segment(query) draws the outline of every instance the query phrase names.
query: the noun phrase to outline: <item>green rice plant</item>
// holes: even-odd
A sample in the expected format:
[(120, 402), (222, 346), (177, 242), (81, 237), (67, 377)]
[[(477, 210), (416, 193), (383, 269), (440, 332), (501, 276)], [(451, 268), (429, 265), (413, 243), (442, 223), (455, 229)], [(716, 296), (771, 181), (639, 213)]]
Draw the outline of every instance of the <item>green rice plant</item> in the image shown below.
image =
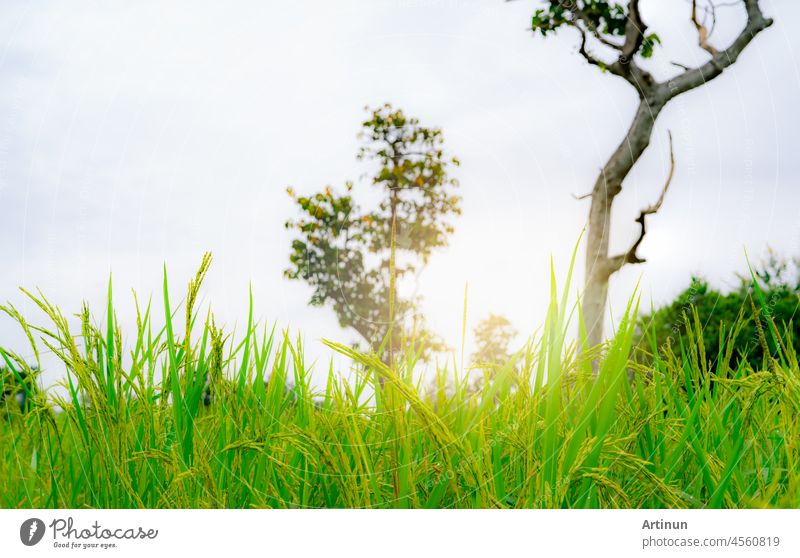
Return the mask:
[[(324, 343), (350, 361), (349, 379), (328, 365), (323, 388), (314, 388), (301, 339), (253, 318), (252, 293), (245, 331), (238, 336), (218, 327), (210, 311), (201, 314), (196, 301), (212, 259), (205, 256), (182, 301), (173, 305), (165, 269), (161, 312), (135, 298), (136, 328), (126, 344), (115, 315), (111, 281), (102, 328), (86, 304), (75, 317), (67, 317), (40, 292), (22, 291), (45, 314), (47, 324), (32, 325), (10, 304), (1, 309), (24, 330), (38, 364), (42, 350), (53, 352), (66, 371), (58, 386), (45, 390), (35, 388), (38, 370), (10, 348), (1, 347), (3, 402), (0, 424), (0, 506), (11, 508), (248, 508), (255, 507), (440, 508), (624, 508), (795, 507), (800, 505), (800, 369), (789, 329), (770, 322), (759, 343), (768, 336), (777, 350), (757, 369), (732, 354), (740, 323), (731, 324), (720, 337), (718, 354), (707, 354), (698, 317), (687, 315), (687, 334), (677, 346), (632, 347), (639, 299), (634, 294), (614, 334), (603, 347), (586, 347), (582, 337), (569, 341), (575, 307), (569, 300), (571, 269), (561, 292), (552, 271), (550, 303), (541, 331), (475, 390), (454, 358), (425, 370), (419, 344), (408, 338), (389, 367), (380, 357), (329, 340)], [(11, 394), (21, 389), (29, 391), (26, 413), (12, 404)]]

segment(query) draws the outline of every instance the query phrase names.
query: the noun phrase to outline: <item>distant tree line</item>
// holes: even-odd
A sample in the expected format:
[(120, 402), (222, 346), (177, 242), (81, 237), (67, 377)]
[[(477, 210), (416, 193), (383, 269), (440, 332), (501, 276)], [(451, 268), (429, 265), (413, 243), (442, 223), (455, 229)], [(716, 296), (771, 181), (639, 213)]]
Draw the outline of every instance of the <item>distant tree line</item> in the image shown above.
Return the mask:
[(725, 293), (711, 286), (707, 280), (699, 277), (692, 277), (690, 284), (669, 303), (640, 317), (637, 344), (646, 351), (659, 350), (669, 346), (675, 351), (679, 351), (688, 334), (695, 335), (699, 326), (702, 332), (702, 341), (708, 359), (714, 363), (723, 343), (732, 345), (734, 362), (747, 361), (755, 370), (769, 364), (768, 356), (776, 356), (778, 347), (769, 332), (771, 322), (796, 351), (800, 351), (800, 262), (783, 258), (770, 251), (769, 256), (753, 269), (753, 276), (739, 275), (739, 285), (729, 292)]

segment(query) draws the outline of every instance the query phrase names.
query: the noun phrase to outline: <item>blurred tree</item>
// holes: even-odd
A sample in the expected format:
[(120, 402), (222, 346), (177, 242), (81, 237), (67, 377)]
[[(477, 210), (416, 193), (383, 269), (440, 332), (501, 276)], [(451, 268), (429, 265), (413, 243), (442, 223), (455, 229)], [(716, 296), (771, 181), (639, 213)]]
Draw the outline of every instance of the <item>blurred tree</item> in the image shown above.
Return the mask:
[(2, 392), (2, 406), (5, 407), (4, 413), (8, 415), (9, 405), (13, 405), (21, 412), (27, 412), (31, 407), (33, 403), (32, 397), (38, 393), (38, 385), (36, 379), (36, 375), (38, 372), (38, 366), (33, 366), (29, 367), (30, 373), (23, 369), (17, 372), (12, 371), (9, 367), (4, 366), (0, 366), (0, 389)]
[(319, 305), (330, 304), (343, 327), (351, 327), (375, 350), (386, 340), (389, 346), (383, 357), (390, 360), (392, 352), (404, 335), (434, 346), (434, 339), (414, 313), (418, 298), (399, 296), (398, 283), (427, 263), (433, 251), (446, 246), (453, 227), (449, 218), (460, 214), (460, 198), (452, 193), (459, 183), (447, 173), (451, 167), (460, 164), (457, 159), (444, 153), (442, 130), (423, 127), (416, 118), (407, 117), (402, 111), (386, 104), (369, 112), (370, 116), (362, 125), (360, 137), (363, 143), (356, 157), (373, 164), (374, 169), (371, 184), (378, 195), (377, 201), (369, 209), (360, 207), (351, 195), (354, 185), (348, 181), (345, 195), (338, 195), (329, 187), (311, 196), (297, 196), (290, 187), (289, 192), (300, 210), (301, 218), (287, 222), (286, 227), (298, 234), (291, 244), (290, 267), (284, 272), (287, 278), (305, 280), (313, 289), (311, 304)]
[(777, 348), (770, 335), (759, 336), (759, 329), (767, 331), (769, 319), (773, 321), (781, 333), (789, 329), (795, 351), (800, 352), (800, 321), (797, 314), (800, 309), (800, 267), (796, 260), (790, 262), (777, 256), (770, 250), (768, 257), (753, 270), (763, 294), (765, 305), (761, 305), (757, 295), (753, 291), (753, 282), (750, 276), (740, 276), (740, 286), (726, 294), (710, 287), (707, 281), (693, 276), (690, 285), (670, 303), (640, 318), (636, 342), (648, 352), (652, 351), (654, 342), (657, 349), (669, 345), (676, 349), (687, 334), (687, 324), (693, 324), (695, 312), (702, 330), (703, 344), (708, 358), (714, 361), (719, 353), (721, 335), (726, 336), (732, 332), (734, 325), (741, 321), (741, 326), (733, 340), (735, 363), (745, 358), (754, 369), (760, 369), (764, 364), (764, 343), (774, 357)]
[[(690, 22), (697, 33), (698, 46), (708, 55), (708, 61), (697, 67), (689, 67), (676, 62), (671, 63), (681, 71), (661, 82), (641, 65), (642, 60), (652, 57), (661, 40), (656, 33), (649, 32), (641, 14), (639, 0), (630, 0), (625, 3), (597, 0), (546, 0), (546, 7), (535, 11), (531, 23), (533, 31), (547, 36), (564, 27), (577, 31), (580, 40), (578, 52), (590, 64), (627, 82), (638, 96), (639, 103), (629, 130), (601, 170), (590, 193), (582, 197), (591, 199), (587, 236), (585, 289), (581, 301), (589, 346), (601, 344), (609, 278), (624, 265), (645, 262), (636, 252), (645, 235), (645, 217), (660, 209), (674, 169), (673, 157), (668, 177), (657, 203), (641, 211), (637, 221), (640, 227), (640, 234), (628, 250), (616, 255), (609, 255), (610, 221), (613, 201), (620, 192), (624, 181), (649, 144), (654, 124), (662, 109), (675, 97), (706, 84), (732, 65), (755, 36), (772, 24), (772, 20), (763, 16), (758, 0), (736, 0), (732, 2), (715, 2), (711, 0), (697, 0), (670, 3), (677, 9), (687, 9)], [(740, 32), (729, 46), (721, 50), (711, 43), (720, 8), (738, 7), (745, 9), (746, 21)]]
[(487, 318), (481, 321), (474, 330), (477, 349), (472, 356), (473, 367), (493, 367), (504, 364), (510, 360), (512, 356), (510, 345), (518, 333), (508, 319), (500, 315), (490, 314)]

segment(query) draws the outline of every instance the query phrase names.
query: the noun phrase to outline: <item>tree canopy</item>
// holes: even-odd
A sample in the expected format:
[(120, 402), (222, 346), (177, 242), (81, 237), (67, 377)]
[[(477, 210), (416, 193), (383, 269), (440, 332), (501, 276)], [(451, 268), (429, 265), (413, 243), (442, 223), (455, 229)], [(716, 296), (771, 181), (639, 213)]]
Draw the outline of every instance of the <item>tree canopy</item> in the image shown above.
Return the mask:
[(387, 103), (370, 111), (358, 137), (363, 141), (356, 157), (371, 166), (369, 183), (378, 200), (369, 206), (359, 204), (354, 196), (355, 182), (346, 182), (343, 194), (338, 194), (329, 186), (311, 196), (298, 196), (291, 187), (289, 191), (302, 216), (285, 224), (297, 234), (291, 243), (290, 266), (284, 273), (288, 278), (306, 281), (313, 289), (311, 304), (331, 306), (343, 327), (351, 327), (375, 349), (392, 333), (393, 338), (414, 333), (416, 338), (431, 338), (414, 313), (419, 298), (402, 294), (398, 286), (426, 264), (434, 250), (446, 246), (453, 229), (452, 218), (460, 214), (460, 198), (453, 193), (459, 183), (450, 174), (451, 168), (459, 165), (458, 159), (446, 153), (441, 129), (422, 126), (419, 121)]
[(474, 330), (476, 345), (476, 350), (472, 356), (473, 366), (482, 367), (491, 367), (505, 364), (512, 356), (510, 346), (517, 334), (516, 330), (508, 319), (503, 316), (491, 313), (487, 318), (481, 321)]

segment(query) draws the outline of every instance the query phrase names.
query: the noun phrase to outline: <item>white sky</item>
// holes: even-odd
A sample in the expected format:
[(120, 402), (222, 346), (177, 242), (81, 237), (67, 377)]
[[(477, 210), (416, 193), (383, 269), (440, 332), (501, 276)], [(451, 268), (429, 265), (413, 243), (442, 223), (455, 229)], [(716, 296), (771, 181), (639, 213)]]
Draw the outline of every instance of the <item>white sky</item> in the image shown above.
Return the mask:
[[(37, 319), (38, 315), (15, 287), (41, 288), (66, 313), (77, 312), (86, 298), (102, 317), (108, 272), (113, 271), (119, 317), (128, 328), (132, 318), (131, 287), (159, 301), (162, 263), (167, 262), (176, 297), (207, 249), (216, 257), (204, 291), (220, 322), (246, 321), (247, 285), (252, 281), (257, 317), (303, 333), (312, 356), (328, 355), (317, 340), (326, 337), (349, 342), (355, 334), (341, 331), (330, 308), (308, 308), (309, 287), (283, 279), (290, 242), (282, 223), (294, 214), (285, 186), (307, 193), (359, 177), (365, 169), (354, 159), (363, 107), (389, 101), (430, 125), (443, 127), (448, 149), (459, 157), (463, 212), (448, 250), (435, 255), (419, 281), (429, 325), (455, 347), (459, 346), (464, 285), (469, 282), (468, 328), (491, 312), (505, 314), (526, 337), (542, 320), (547, 299), (548, 259), (552, 253), (562, 273), (586, 217), (589, 202), (572, 199), (590, 189), (599, 168), (622, 137), (635, 108), (636, 97), (625, 82), (590, 67), (575, 53), (576, 37), (568, 31), (546, 41), (526, 30), (537, 2), (388, 0), (320, 2), (4, 2), (0, 5), (0, 295)], [(658, 119), (654, 140), (617, 201), (612, 245), (621, 250), (636, 236), (635, 216), (657, 197), (668, 167), (667, 129), (674, 133), (677, 173), (662, 211), (648, 221), (650, 231), (640, 249), (648, 264), (628, 267), (612, 280), (612, 314), (617, 316), (639, 277), (647, 304), (664, 302), (687, 285), (692, 273), (707, 277), (718, 286), (734, 285), (734, 273), (745, 268), (744, 248), (757, 257), (769, 244), (784, 254), (800, 255), (800, 158), (798, 34), (800, 3), (790, 0), (761, 2), (777, 24), (756, 39), (733, 68), (708, 86), (675, 100)], [(661, 77), (671, 74), (670, 59), (693, 65), (705, 60), (688, 20), (688, 2), (644, 1), (645, 19), (664, 41), (653, 70)], [(20, 350), (24, 338), (6, 316), (0, 317), (0, 344)], [(742, 15), (728, 8), (717, 45), (726, 46)]]

